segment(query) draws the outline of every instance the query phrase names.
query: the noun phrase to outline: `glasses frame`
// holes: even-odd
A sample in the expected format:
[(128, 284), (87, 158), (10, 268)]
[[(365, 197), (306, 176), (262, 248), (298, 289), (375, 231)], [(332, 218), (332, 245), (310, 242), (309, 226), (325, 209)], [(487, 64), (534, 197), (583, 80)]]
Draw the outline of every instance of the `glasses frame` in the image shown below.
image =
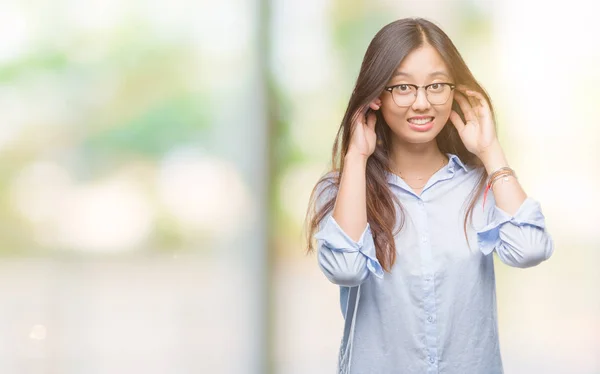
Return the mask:
[[(391, 86), (385, 87), (385, 91), (389, 92), (392, 95), (392, 99), (397, 106), (402, 107), (408, 107), (414, 104), (415, 102), (420, 88), (424, 88), (427, 101), (432, 105), (443, 105), (447, 102), (450, 97), (450, 94), (447, 99), (444, 103), (436, 104), (431, 103), (429, 100), (427, 89), (431, 86), (436, 84), (445, 85), (449, 86), (451, 88), (451, 92), (456, 88), (455, 84), (447, 82), (436, 82), (424, 86), (420, 86), (413, 84), (403, 83)], [(414, 99), (410, 104), (406, 105), (400, 105), (396, 103), (393, 97), (393, 89), (400, 86), (409, 86), (415, 88)]]

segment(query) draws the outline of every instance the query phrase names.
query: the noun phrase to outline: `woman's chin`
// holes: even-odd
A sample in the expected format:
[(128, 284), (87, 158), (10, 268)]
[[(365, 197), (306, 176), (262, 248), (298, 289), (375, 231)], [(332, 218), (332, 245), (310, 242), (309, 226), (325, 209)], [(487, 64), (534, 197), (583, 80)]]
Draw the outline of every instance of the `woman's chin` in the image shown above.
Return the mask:
[(408, 133), (403, 133), (399, 135), (394, 134), (401, 142), (408, 143), (418, 144), (427, 143), (435, 140), (439, 132), (440, 131), (432, 132), (434, 131), (420, 132), (414, 132), (412, 131)]

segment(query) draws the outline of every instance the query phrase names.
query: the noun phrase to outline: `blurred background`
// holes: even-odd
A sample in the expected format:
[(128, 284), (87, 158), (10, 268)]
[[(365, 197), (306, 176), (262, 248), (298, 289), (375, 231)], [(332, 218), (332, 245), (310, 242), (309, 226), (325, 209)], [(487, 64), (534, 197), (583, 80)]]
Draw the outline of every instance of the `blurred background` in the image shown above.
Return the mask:
[(393, 1), (289, 0), (153, 1), (141, 0), (43, 1), (3, 0), (0, 12), (0, 355), (1, 374), (194, 373), (334, 373), (343, 328), (337, 288), (321, 274), (314, 255), (305, 256), (302, 228), (310, 191), (320, 176), (329, 170), (333, 141), (369, 41), (382, 26), (401, 17), (420, 16), (434, 21), (449, 34), (476, 76), (492, 96), (498, 113), (499, 137), (528, 194), (541, 202), (557, 250), (549, 262), (528, 270), (512, 269), (496, 261), (500, 339), (506, 373), (600, 373), (600, 285), (599, 174), (600, 29), (593, 0), (546, 3), (518, 0)]

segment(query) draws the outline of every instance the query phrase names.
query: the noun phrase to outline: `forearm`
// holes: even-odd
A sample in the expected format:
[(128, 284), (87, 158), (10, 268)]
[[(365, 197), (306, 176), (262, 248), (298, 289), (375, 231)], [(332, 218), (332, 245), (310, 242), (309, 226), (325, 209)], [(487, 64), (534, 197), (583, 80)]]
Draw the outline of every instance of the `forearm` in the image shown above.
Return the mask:
[[(514, 215), (525, 200), (527, 196), (517, 179), (513, 175), (499, 179), (494, 183), (492, 188), (496, 205), (501, 209), (511, 215)], [(479, 155), (489, 175), (502, 167), (509, 166), (504, 153), (499, 143), (497, 142)]]
[(367, 225), (366, 194), (366, 168), (367, 158), (363, 155), (353, 153), (349, 153), (345, 156), (344, 163), (344, 167), (333, 213), (333, 217), (340, 227), (349, 237), (355, 241), (359, 240)]

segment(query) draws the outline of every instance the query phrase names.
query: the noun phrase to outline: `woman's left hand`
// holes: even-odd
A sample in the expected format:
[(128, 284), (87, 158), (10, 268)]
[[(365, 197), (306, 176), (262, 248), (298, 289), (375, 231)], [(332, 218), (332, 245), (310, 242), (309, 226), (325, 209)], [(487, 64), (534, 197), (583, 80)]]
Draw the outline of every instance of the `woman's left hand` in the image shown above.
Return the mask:
[(493, 116), (488, 103), (485, 98), (481, 93), (471, 90), (464, 86), (457, 85), (454, 97), (463, 112), (466, 123), (464, 123), (458, 113), (453, 110), (450, 115), (450, 120), (456, 128), (459, 134), (461, 139), (467, 150), (479, 157), (487, 150), (498, 144)]

